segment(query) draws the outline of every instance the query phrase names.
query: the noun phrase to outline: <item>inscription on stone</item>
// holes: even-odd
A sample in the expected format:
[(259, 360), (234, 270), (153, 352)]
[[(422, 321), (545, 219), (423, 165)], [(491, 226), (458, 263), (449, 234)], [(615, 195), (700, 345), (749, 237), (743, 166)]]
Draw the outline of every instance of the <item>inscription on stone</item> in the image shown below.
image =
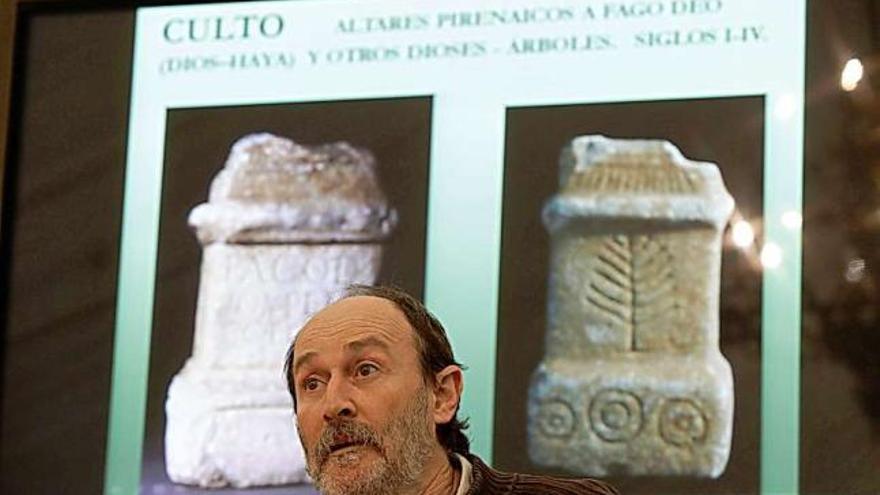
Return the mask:
[(543, 219), (552, 239), (544, 358), (533, 376), (529, 394), (528, 455), (537, 464), (595, 476), (612, 474), (720, 476), (727, 462), (732, 432), (733, 389), (731, 368), (718, 349), (721, 234), (734, 208), (716, 165), (686, 160), (673, 145), (665, 141), (609, 139), (601, 136), (584, 136), (574, 139), (561, 153), (559, 192), (545, 204)]

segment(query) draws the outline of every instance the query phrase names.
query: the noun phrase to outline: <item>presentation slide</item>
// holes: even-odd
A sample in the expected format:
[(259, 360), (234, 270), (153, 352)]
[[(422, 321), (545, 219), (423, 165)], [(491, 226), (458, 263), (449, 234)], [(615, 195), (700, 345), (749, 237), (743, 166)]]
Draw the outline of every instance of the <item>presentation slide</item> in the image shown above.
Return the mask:
[(282, 368), (288, 345), (307, 318), (354, 283), (396, 285), (425, 301), (446, 327), (458, 360), (467, 367), (460, 416), (469, 418), (473, 452), (500, 470), (608, 479), (624, 493), (795, 493), (798, 476), (799, 345), (805, 5), (804, 0), (510, 1), (304, 0), (144, 8), (137, 11), (106, 476), (106, 493), (198, 493), (219, 487), (253, 494), (310, 489)]

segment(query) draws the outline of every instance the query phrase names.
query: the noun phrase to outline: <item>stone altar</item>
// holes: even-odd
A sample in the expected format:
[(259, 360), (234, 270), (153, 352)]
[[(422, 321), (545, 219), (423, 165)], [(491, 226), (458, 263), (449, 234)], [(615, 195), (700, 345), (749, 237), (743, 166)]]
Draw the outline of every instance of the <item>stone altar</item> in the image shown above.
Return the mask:
[(533, 463), (588, 475), (680, 475), (716, 477), (724, 471), (730, 451), (734, 399), (731, 367), (719, 351), (719, 304), (721, 237), (734, 205), (715, 164), (686, 160), (672, 143), (659, 140), (620, 140), (597, 136), (574, 138), (561, 154), (559, 192), (544, 205), (543, 220), (551, 238), (545, 354), (531, 381), (528, 404), (528, 452)]
[(308, 147), (267, 133), (247, 135), (234, 144), (224, 167), (212, 181), (208, 202), (195, 207), (188, 218), (203, 248), (192, 355), (170, 384), (167, 398), (165, 448), (167, 473), (172, 481), (205, 487), (274, 485), (306, 481), (305, 464), (282, 371), (286, 348), (307, 317), (341, 294), (350, 283), (375, 284), (381, 260), (382, 241), (393, 231), (397, 213), (389, 206), (377, 178), (373, 155), (344, 142)]

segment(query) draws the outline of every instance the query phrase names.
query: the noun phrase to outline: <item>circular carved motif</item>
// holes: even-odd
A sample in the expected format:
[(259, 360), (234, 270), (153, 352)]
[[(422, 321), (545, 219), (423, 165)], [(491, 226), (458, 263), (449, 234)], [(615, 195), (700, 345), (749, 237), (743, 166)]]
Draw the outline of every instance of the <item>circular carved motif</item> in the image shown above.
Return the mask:
[(537, 421), (539, 429), (545, 436), (553, 438), (562, 438), (571, 436), (574, 431), (575, 425), (575, 416), (573, 408), (565, 401), (558, 399), (554, 399), (543, 402), (539, 407)]
[(678, 446), (686, 446), (702, 442), (706, 436), (708, 422), (704, 413), (695, 401), (688, 399), (673, 399), (664, 404), (660, 413), (659, 426), (662, 438), (670, 444)]
[(641, 400), (634, 393), (613, 389), (608, 389), (600, 392), (594, 397), (591, 403), (589, 413), (591, 426), (594, 432), (601, 438), (609, 442), (623, 442), (635, 437), (641, 429), (644, 422)]

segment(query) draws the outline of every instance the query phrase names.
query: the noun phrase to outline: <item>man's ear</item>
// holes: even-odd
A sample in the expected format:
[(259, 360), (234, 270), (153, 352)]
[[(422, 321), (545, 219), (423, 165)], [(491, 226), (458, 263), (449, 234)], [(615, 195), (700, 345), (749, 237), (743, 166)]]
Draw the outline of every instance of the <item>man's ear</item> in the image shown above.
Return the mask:
[(463, 373), (460, 367), (451, 364), (439, 372), (435, 376), (435, 381), (433, 391), (433, 400), (432, 409), (435, 424), (443, 424), (447, 423), (453, 419), (458, 408), (460, 401), (463, 388)]

